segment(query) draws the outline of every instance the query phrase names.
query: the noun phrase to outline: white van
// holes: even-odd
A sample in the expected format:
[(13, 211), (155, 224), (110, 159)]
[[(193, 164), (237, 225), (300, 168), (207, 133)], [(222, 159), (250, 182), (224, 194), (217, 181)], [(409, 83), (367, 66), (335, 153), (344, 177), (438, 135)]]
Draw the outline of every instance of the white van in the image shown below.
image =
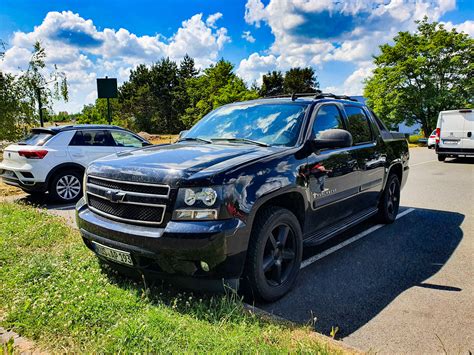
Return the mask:
[(474, 139), (473, 135), (474, 131), (474, 114), (472, 109), (461, 109), (459, 110), (452, 110), (440, 112), (437, 123), (436, 134), (436, 152), (438, 155), (438, 161), (444, 161), (447, 157), (470, 156), (474, 156)]

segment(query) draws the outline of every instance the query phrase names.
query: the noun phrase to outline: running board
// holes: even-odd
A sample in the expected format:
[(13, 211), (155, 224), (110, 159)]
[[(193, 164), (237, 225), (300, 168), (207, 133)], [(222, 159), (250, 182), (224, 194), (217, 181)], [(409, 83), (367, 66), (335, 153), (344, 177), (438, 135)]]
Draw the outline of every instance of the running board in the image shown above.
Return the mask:
[(340, 233), (375, 215), (378, 211), (378, 209), (369, 209), (356, 214), (335, 224), (328, 227), (324, 227), (322, 231), (317, 232), (309, 236), (303, 241), (305, 246), (310, 246), (319, 244)]

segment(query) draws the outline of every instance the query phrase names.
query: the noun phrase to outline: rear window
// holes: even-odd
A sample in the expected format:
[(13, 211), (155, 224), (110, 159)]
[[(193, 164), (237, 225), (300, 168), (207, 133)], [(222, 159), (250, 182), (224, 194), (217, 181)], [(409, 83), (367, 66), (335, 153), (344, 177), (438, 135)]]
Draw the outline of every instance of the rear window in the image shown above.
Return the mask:
[(43, 145), (53, 136), (53, 134), (45, 132), (38, 132), (32, 131), (18, 143), (24, 145), (42, 146)]

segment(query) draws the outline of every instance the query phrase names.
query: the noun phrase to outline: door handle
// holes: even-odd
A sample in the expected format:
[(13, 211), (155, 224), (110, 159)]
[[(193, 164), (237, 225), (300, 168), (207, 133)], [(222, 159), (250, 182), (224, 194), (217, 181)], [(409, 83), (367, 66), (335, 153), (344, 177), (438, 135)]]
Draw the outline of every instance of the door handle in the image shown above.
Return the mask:
[(467, 135), (468, 138), (471, 138), (472, 136), (472, 132), (468, 132)]

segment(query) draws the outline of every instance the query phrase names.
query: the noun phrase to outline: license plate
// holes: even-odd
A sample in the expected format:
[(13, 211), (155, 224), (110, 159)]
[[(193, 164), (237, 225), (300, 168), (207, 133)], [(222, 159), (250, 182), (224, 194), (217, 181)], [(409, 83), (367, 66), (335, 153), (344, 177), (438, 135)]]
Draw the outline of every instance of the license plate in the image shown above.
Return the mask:
[(443, 140), (443, 143), (446, 144), (455, 145), (455, 144), (457, 145), (459, 141), (457, 140)]
[(101, 244), (94, 242), (92, 242), (95, 252), (100, 255), (104, 257), (122, 264), (129, 265), (133, 266), (133, 262), (130, 253), (105, 246)]

